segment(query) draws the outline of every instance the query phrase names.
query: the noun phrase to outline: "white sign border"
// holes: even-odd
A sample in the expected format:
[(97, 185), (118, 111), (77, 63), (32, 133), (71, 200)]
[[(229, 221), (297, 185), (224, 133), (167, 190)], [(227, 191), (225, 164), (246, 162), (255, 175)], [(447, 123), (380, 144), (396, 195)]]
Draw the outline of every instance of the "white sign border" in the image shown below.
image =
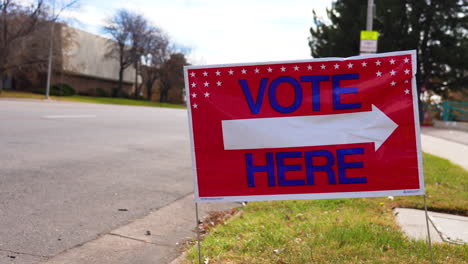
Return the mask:
[[(406, 51), (401, 51), (362, 55), (345, 58), (336, 57), (301, 60), (275, 61), (263, 62), (225, 64), (190, 66), (184, 66), (184, 75), (187, 107), (192, 159), (192, 167), (194, 179), (194, 195), (196, 203), (215, 202), (232, 202), (255, 201), (288, 200), (327, 199), (358, 198), (373, 197), (398, 196), (425, 195), (425, 190), (420, 132), (419, 111), (415, 76), (417, 71), (417, 54), (416, 50), (410, 50)], [(371, 58), (380, 57), (398, 56), (401, 55), (411, 55), (412, 69), (412, 88), (413, 106), (418, 166), (420, 189), (398, 190), (372, 191), (356, 192), (338, 192), (316, 193), (268, 195), (234, 196), (200, 197), (198, 187), (198, 180), (195, 151), (195, 144), (194, 140), (190, 91), (190, 86), (188, 80), (188, 70), (195, 69), (206, 69), (224, 67), (231, 67), (274, 64), (296, 63), (327, 61), (342, 61)]]

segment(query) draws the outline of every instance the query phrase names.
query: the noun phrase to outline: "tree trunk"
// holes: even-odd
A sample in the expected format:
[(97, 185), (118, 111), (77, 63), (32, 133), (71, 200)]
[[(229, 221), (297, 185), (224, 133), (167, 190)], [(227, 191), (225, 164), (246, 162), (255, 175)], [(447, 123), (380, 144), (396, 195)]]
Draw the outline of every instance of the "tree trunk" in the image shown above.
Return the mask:
[(168, 89), (161, 89), (160, 94), (160, 102), (167, 102), (168, 100)]
[(5, 72), (0, 69), (0, 94), (2, 94), (3, 90), (4, 80), (4, 78), (3, 73)]
[(139, 64), (138, 61), (135, 61), (134, 65), (135, 69), (135, 75), (134, 80), (135, 92), (134, 97), (137, 99), (140, 95), (140, 91), (138, 83)]
[(118, 85), (116, 93), (117, 98), (118, 97), (123, 97), (123, 78), (124, 68), (121, 66), (119, 70), (119, 78)]
[(424, 121), (424, 116), (422, 103), (421, 98), (422, 87), (425, 87), (427, 91), (427, 83), (429, 78), (431, 66), (429, 60), (430, 53), (429, 55), (428, 44), (430, 33), (431, 25), (433, 22), (435, 5), (435, 1), (432, 1), (430, 5), (426, 7), (427, 11), (425, 12), (426, 20), (423, 26), (423, 36), (421, 42), (421, 57), (423, 57), (418, 60), (422, 61), (422, 67), (419, 67), (419, 70), (422, 70), (422, 72), (417, 79), (418, 86), (417, 89), (418, 93), (419, 113), (419, 118), (421, 125)]
[(152, 89), (153, 83), (152, 84), (149, 80), (147, 83), (146, 81), (147, 94), (147, 98), (150, 102), (152, 98), (152, 93), (153, 93)]

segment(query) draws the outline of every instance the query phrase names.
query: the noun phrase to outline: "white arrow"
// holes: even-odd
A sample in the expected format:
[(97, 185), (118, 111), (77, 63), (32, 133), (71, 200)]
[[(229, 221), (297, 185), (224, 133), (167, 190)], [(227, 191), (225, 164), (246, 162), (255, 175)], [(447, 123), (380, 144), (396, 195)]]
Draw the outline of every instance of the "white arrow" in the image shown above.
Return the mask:
[(376, 106), (372, 105), (372, 111), (329, 115), (285, 117), (230, 120), (223, 120), (222, 125), (224, 144), (225, 150), (248, 149), (259, 149), (315, 146), (349, 144), (375, 142), (375, 152), (396, 129), (398, 125), (380, 110)]

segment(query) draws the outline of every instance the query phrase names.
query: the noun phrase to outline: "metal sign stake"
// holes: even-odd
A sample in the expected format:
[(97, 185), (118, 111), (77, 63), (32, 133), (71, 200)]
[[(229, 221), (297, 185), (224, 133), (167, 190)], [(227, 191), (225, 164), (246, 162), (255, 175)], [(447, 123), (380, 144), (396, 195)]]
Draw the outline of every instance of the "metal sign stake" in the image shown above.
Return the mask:
[(432, 246), (431, 237), (430, 233), (429, 220), (427, 206), (426, 198), (426, 194), (424, 194), (424, 205), (426, 221), (427, 230), (428, 238), (428, 243), (431, 257), (432, 263), (433, 264), (435, 264), (434, 256)]
[(199, 218), (198, 207), (198, 203), (195, 202), (196, 220), (197, 239), (198, 257), (198, 264), (201, 264), (202, 262), (201, 250), (200, 239), (200, 235)]

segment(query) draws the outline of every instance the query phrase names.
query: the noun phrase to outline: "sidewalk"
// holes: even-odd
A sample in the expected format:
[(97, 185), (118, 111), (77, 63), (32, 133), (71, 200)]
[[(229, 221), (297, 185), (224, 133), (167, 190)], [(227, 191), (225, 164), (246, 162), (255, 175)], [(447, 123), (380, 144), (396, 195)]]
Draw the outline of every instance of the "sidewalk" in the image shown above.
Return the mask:
[[(431, 239), (432, 243), (440, 243), (444, 242), (456, 244), (468, 244), (468, 217), (432, 212), (428, 212), (429, 220), (429, 227), (431, 235)], [(424, 210), (411, 209), (407, 208), (396, 208), (394, 211), (396, 219), (402, 230), (408, 237), (418, 240), (426, 240), (427, 236), (427, 228), (425, 214)]]
[[(103, 235), (97, 239), (86, 243), (62, 253), (46, 261), (41, 264), (79, 264), (88, 263), (111, 264), (135, 263), (144, 264), (148, 263), (157, 264), (165, 264), (169, 263), (180, 255), (183, 248), (179, 243), (184, 240), (193, 238), (196, 234), (192, 231), (196, 225), (193, 195), (189, 195), (143, 218)], [(209, 204), (199, 204), (199, 209), (200, 219), (206, 217), (210, 211), (221, 211), (240, 206), (238, 203), (211, 203)]]
[[(421, 130), (421, 138), (423, 151), (449, 160), (454, 163), (463, 167), (468, 171), (468, 132), (446, 129), (423, 127)], [(429, 218), (429, 226), (432, 242), (437, 243), (447, 242), (457, 244), (464, 244), (468, 243), (468, 217), (459, 216), (432, 212), (428, 212)], [(427, 228), (425, 214), (423, 210), (403, 208), (397, 208), (394, 210), (397, 221), (401, 227), (403, 232), (409, 237), (414, 239), (423, 240), (427, 239)]]
[(423, 127), (421, 130), (421, 135), (422, 147), (423, 151), (428, 153), (434, 155), (447, 159), (454, 163), (463, 167), (468, 171), (468, 132), (454, 130), (433, 128), (429, 128)]
[(447, 129), (432, 127), (422, 127), (421, 131), (423, 135), (425, 135), (440, 138), (449, 141), (465, 145), (468, 145), (468, 132), (466, 131), (457, 130), (451, 129)]

